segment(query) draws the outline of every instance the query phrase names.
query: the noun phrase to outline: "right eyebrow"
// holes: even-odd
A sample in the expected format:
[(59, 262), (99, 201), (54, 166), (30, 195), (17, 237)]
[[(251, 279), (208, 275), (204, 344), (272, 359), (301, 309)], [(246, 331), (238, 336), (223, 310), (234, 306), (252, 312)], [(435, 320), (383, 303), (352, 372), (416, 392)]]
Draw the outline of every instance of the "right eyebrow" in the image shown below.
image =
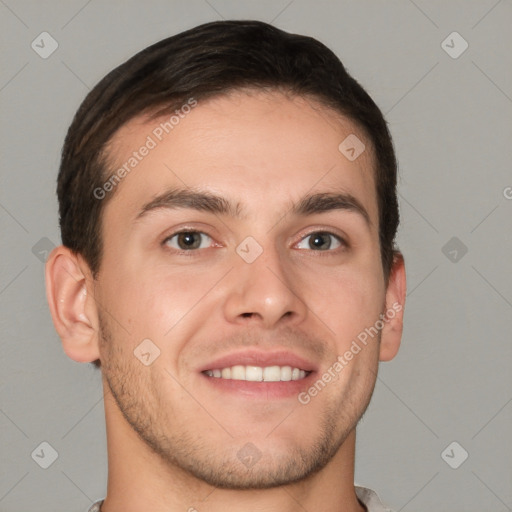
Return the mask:
[(167, 208), (165, 209), (188, 208), (217, 214), (228, 215), (235, 217), (241, 217), (241, 207), (239, 203), (234, 204), (222, 197), (208, 192), (195, 191), (191, 189), (174, 188), (164, 192), (153, 199), (142, 207), (136, 218), (138, 219), (157, 209)]

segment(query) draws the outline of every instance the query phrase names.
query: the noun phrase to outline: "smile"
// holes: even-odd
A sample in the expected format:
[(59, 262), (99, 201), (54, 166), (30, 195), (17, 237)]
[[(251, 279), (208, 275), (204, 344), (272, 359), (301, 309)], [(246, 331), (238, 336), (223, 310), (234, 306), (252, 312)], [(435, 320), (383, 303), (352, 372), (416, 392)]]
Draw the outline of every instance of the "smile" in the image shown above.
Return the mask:
[(202, 372), (209, 377), (224, 379), (257, 382), (279, 382), (296, 381), (304, 379), (310, 372), (299, 368), (288, 366), (267, 366), (263, 367), (248, 365), (236, 365), (229, 367), (206, 370)]

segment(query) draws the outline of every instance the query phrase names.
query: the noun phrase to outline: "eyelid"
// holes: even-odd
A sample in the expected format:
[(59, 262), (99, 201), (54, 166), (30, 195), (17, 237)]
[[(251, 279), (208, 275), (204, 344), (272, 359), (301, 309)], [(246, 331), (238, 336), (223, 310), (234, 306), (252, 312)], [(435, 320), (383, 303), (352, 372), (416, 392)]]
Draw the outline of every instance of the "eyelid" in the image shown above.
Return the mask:
[(217, 235), (217, 231), (210, 225), (206, 225), (201, 222), (199, 226), (195, 225), (195, 226), (187, 224), (172, 227), (165, 230), (164, 234), (159, 237), (162, 243), (173, 236), (177, 235), (181, 233), (200, 233), (208, 236), (213, 239), (215, 239)]
[(337, 238), (342, 242), (348, 245), (348, 235), (343, 231), (332, 226), (325, 226), (319, 225), (306, 228), (298, 237), (297, 241), (303, 240), (305, 238), (315, 233), (326, 233), (333, 236)]

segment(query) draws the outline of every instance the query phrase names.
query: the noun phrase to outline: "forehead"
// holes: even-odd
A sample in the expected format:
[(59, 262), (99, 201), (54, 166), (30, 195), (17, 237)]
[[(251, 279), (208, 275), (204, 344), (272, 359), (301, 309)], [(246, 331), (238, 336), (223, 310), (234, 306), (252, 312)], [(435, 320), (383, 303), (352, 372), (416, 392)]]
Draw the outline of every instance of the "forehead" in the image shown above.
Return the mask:
[[(135, 164), (116, 186), (108, 208), (129, 204), (141, 204), (165, 190), (174, 186), (200, 188), (229, 196), (238, 202), (262, 201), (268, 205), (279, 200), (295, 200), (306, 192), (331, 191), (351, 193), (363, 203), (373, 219), (377, 215), (374, 176), (374, 157), (371, 145), (360, 128), (356, 124), (311, 98), (285, 95), (279, 91), (237, 91), (203, 101), (183, 102), (188, 108), (179, 108), (154, 120), (145, 115), (135, 118), (119, 129), (109, 144), (110, 171), (114, 171), (130, 161)], [(353, 142), (355, 136), (365, 150), (354, 160), (348, 158), (346, 139)], [(152, 147), (142, 158), (134, 153), (145, 146)]]

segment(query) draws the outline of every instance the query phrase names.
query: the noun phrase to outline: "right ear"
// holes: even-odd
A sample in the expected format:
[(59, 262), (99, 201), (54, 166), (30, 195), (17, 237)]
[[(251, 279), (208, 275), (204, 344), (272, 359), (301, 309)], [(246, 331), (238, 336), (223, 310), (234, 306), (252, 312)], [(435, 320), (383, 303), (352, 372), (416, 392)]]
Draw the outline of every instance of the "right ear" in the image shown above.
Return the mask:
[(93, 294), (91, 273), (88, 266), (80, 256), (76, 255), (68, 248), (61, 245), (52, 250), (48, 258), (45, 269), (46, 289), (46, 295), (55, 328), (61, 339), (65, 353), (73, 360), (79, 362), (91, 362), (99, 359), (98, 314)]

